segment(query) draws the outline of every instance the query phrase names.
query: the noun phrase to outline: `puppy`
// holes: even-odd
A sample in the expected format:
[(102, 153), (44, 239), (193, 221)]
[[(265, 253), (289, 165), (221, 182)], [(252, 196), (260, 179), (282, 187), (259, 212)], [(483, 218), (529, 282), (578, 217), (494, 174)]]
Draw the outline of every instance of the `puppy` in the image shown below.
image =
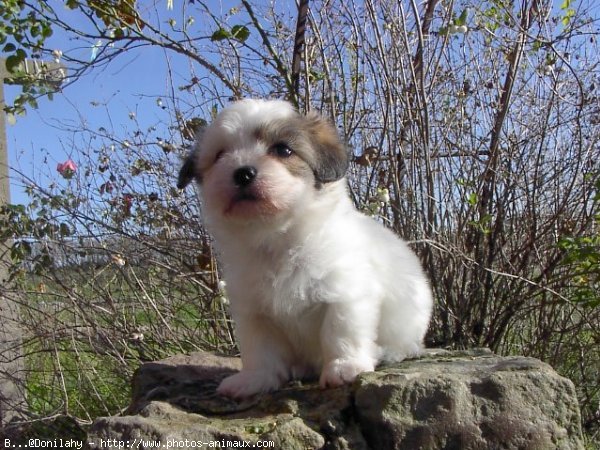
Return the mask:
[(372, 371), (381, 360), (399, 361), (420, 352), (432, 311), (432, 295), (418, 259), (406, 244), (381, 224), (357, 211), (348, 194), (345, 176), (349, 157), (334, 127), (317, 115), (302, 116), (284, 101), (242, 100), (224, 109), (202, 133), (179, 174), (178, 188), (185, 188), (194, 178), (200, 186), (203, 220), (214, 239), (222, 264), (243, 365), (240, 372), (223, 380), (218, 389), (219, 394), (239, 398), (278, 389), (290, 380), (319, 375), (321, 387), (336, 387), (353, 381), (360, 372)]

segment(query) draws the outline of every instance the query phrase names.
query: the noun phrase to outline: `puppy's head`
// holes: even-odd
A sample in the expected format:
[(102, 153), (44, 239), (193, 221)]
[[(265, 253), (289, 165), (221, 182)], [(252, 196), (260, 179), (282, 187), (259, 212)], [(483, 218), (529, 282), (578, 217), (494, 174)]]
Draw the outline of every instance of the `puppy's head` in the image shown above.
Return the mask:
[(312, 114), (303, 117), (287, 103), (282, 101), (244, 100), (233, 104), (222, 111), (202, 133), (195, 146), (179, 173), (178, 188), (185, 188), (194, 178), (200, 185), (206, 214), (226, 219), (236, 219), (267, 218), (292, 211), (319, 193), (326, 184), (339, 180), (344, 177), (348, 164), (348, 155), (334, 127), (319, 116)]

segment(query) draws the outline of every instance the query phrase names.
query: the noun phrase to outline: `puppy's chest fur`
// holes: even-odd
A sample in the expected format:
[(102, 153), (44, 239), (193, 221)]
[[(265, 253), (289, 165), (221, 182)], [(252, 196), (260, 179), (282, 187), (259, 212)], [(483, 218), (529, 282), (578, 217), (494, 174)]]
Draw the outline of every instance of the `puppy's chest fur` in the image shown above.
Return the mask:
[(258, 251), (230, 265), (228, 277), (238, 288), (234, 300), (234, 308), (239, 306), (243, 309), (250, 308), (270, 317), (284, 319), (289, 316), (295, 317), (313, 308), (322, 298), (322, 292), (326, 287), (323, 279), (324, 271), (309, 246), (296, 246), (276, 252), (266, 250)]
[(313, 350), (319, 346), (320, 329), (327, 305), (324, 301), (327, 289), (326, 271), (310, 243), (305, 242), (301, 245), (279, 248), (262, 248), (251, 253), (247, 253), (226, 265), (226, 273), (233, 315), (249, 315), (260, 316), (262, 320), (268, 321), (279, 330), (293, 348), (298, 357), (311, 365), (318, 365), (321, 361), (312, 361), (318, 353)]

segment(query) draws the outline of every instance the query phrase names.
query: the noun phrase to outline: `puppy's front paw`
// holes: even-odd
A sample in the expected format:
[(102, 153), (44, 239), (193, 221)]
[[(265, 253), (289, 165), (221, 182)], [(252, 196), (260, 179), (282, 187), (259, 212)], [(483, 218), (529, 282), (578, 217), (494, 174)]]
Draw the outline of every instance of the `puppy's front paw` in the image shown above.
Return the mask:
[(259, 371), (245, 371), (243, 370), (238, 373), (223, 379), (216, 391), (221, 395), (237, 399), (245, 398), (257, 394), (272, 391), (278, 389), (282, 383), (277, 376), (267, 372)]
[(338, 358), (327, 363), (323, 369), (320, 378), (320, 385), (322, 388), (331, 387), (336, 387), (353, 382), (358, 374), (374, 370), (374, 362), (370, 359), (350, 359)]

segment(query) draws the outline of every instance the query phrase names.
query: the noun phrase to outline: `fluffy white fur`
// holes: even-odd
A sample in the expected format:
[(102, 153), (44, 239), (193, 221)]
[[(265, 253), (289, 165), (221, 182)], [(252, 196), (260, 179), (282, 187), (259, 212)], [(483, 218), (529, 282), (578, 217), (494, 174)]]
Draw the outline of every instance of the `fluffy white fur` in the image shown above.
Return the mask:
[[(418, 259), (405, 243), (382, 225), (357, 211), (348, 197), (345, 177), (320, 182), (314, 160), (323, 149), (320, 144), (324, 134), (307, 133), (309, 149), (296, 154), (292, 140), (290, 157), (279, 157), (273, 148), (274, 143), (257, 138), (256, 129), (265, 126), (275, 128), (291, 119), (301, 124), (302, 117), (289, 104), (279, 101), (245, 100), (225, 108), (200, 137), (191, 159), (190, 177), (196, 177), (200, 185), (205, 224), (214, 237), (223, 268), (243, 364), (240, 372), (223, 380), (217, 391), (235, 399), (277, 389), (291, 379), (319, 375), (321, 387), (333, 387), (352, 382), (359, 373), (373, 370), (381, 360), (400, 360), (420, 352), (432, 309), (432, 296)], [(234, 173), (241, 167), (255, 167), (257, 176), (247, 187), (239, 188), (234, 181)], [(183, 175), (182, 187), (190, 181)], [(241, 189), (249, 194), (240, 197)]]

